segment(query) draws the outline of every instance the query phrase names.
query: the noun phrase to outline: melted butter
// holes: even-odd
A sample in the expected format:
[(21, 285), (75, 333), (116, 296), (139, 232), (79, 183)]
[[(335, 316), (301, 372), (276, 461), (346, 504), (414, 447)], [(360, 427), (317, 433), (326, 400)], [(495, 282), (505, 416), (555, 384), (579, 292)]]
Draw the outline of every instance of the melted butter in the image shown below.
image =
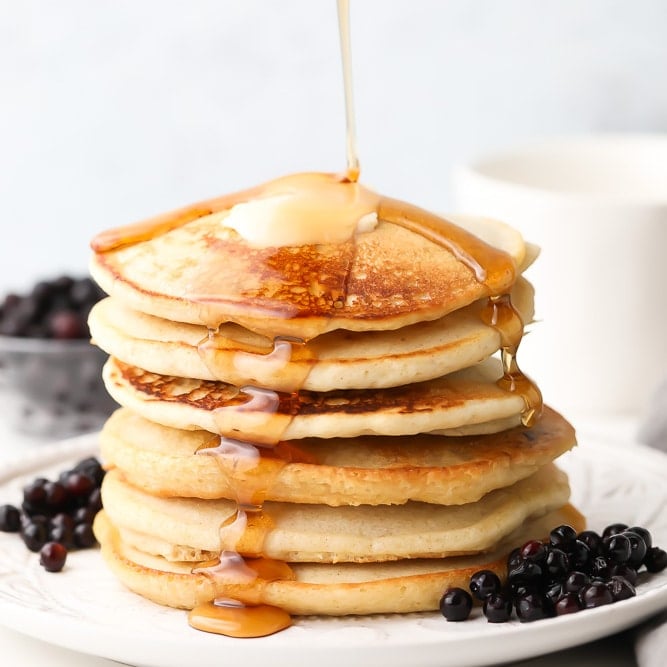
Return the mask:
[(273, 247), (327, 244), (340, 244), (353, 238), (355, 234), (372, 231), (377, 223), (378, 195), (346, 177), (320, 173), (305, 173), (286, 176), (270, 182), (263, 186), (261, 196), (234, 206), (226, 217), (221, 220), (221, 224), (234, 230), (253, 247)]

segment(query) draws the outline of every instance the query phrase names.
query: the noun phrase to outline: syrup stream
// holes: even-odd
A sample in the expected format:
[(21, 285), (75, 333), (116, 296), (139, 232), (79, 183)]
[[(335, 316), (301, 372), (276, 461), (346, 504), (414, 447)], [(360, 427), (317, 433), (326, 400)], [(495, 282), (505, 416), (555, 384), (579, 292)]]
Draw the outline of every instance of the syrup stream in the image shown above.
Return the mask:
[(357, 149), (356, 136), (356, 128), (353, 97), (352, 70), (351, 47), (349, 0), (337, 0), (339, 30), (343, 75), (345, 103), (346, 133), (347, 167), (346, 178), (351, 182), (357, 182), (360, 174), (360, 167)]

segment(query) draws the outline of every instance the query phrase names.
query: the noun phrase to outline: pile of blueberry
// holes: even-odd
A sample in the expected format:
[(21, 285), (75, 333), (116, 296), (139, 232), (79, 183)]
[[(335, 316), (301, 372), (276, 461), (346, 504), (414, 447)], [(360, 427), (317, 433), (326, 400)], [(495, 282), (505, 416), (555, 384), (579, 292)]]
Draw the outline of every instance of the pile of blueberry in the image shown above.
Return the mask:
[(56, 572), (63, 569), (69, 550), (91, 548), (97, 544), (92, 528), (93, 519), (101, 507), (100, 488), (105, 472), (97, 458), (89, 457), (79, 462), (73, 468), (62, 471), (56, 481), (40, 477), (35, 479), (23, 488), (23, 500), (20, 508), (9, 504), (0, 506), (0, 531), (19, 533), (28, 550), (40, 553), (40, 563), (47, 571)]
[(520, 622), (529, 622), (609, 604), (635, 596), (638, 573), (643, 567), (649, 574), (661, 571), (667, 567), (667, 551), (652, 545), (652, 536), (646, 528), (619, 523), (607, 526), (601, 534), (588, 530), (578, 533), (569, 525), (561, 525), (551, 531), (548, 542), (533, 540), (512, 551), (508, 558), (507, 569), (507, 582), (503, 585), (498, 575), (489, 570), (481, 570), (472, 576), (469, 583), (470, 592), (461, 588), (449, 588), (440, 600), (440, 611), (447, 620), (460, 621), (467, 619), (473, 606), (473, 596), (483, 603), (483, 613), (489, 622), (500, 623), (510, 621), (514, 610)]
[(77, 278), (64, 275), (55, 279), (37, 282), (28, 294), (20, 295), (13, 293), (8, 294), (0, 305), (0, 335), (47, 339), (89, 339), (87, 320), (91, 307), (105, 295), (89, 277)]

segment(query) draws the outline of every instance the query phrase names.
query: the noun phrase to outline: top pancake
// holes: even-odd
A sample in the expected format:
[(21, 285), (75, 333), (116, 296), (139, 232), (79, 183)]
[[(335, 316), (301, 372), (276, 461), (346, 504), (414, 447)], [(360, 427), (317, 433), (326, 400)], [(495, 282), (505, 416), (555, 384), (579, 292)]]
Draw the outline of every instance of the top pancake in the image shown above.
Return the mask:
[[(440, 318), (489, 294), (489, 288), (470, 266), (445, 247), (399, 225), (381, 220), (373, 231), (359, 234), (346, 243), (285, 247), (255, 248), (220, 222), (229, 212), (219, 210), (148, 238), (92, 255), (91, 274), (105, 291), (136, 310), (170, 320), (214, 327), (227, 320), (268, 336), (294, 336), (306, 340), (339, 328), (355, 331), (395, 329), (418, 322)], [(449, 219), (492, 247), (507, 253), (507, 270), (496, 281), (494, 292), (510, 291), (516, 273), (526, 262), (526, 246), (519, 232), (495, 220), (456, 216)], [(405, 204), (400, 212), (405, 218), (417, 220), (425, 212)]]

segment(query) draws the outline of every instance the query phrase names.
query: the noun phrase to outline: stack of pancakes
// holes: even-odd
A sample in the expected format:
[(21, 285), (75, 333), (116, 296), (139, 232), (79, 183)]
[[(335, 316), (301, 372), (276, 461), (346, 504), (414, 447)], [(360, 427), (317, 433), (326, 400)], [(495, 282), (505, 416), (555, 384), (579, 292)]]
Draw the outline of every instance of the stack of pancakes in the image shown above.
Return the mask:
[[(255, 192), (199, 204), (139, 225), (103, 233), (93, 241), (92, 275), (110, 296), (94, 308), (89, 319), (94, 342), (111, 355), (103, 373), (108, 390), (121, 406), (101, 432), (101, 453), (109, 472), (102, 487), (104, 509), (94, 526), (109, 568), (132, 590), (159, 603), (188, 609), (220, 599), (248, 607), (269, 604), (293, 614), (339, 615), (434, 610), (449, 585), (466, 586), (471, 573), (484, 567), (502, 572), (509, 548), (565, 522), (581, 529), (583, 518), (568, 504), (569, 482), (551, 462), (575, 444), (573, 429), (558, 413), (541, 406), (538, 389), (520, 372), (514, 357), (524, 324), (533, 318), (533, 293), (521, 273), (537, 255), (515, 230), (495, 221), (466, 218), (442, 220), (405, 204), (380, 199), (377, 226), (343, 242), (259, 248), (222, 223), (230, 208)], [(439, 225), (456, 243), (436, 233)]]

